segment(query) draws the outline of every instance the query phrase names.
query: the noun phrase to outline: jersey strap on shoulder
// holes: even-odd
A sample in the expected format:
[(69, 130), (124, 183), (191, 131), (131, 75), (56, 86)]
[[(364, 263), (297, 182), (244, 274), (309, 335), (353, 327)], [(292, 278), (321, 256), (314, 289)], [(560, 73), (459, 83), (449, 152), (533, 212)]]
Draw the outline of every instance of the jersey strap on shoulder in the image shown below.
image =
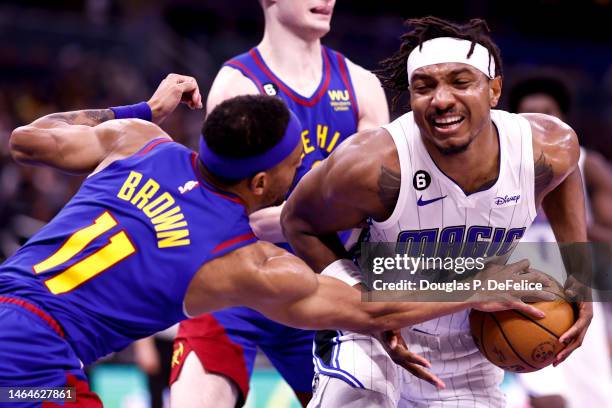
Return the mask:
[(217, 245), (212, 251), (214, 255), (218, 256), (246, 245), (256, 242), (257, 238), (253, 232), (249, 232), (244, 234), (243, 234), (227, 240)]
[(233, 58), (225, 62), (222, 66), (227, 66), (236, 69), (241, 72), (244, 76), (252, 81), (259, 91), (260, 93), (265, 94), (264, 86), (258, 78), (258, 76), (253, 72), (254, 68), (251, 66), (249, 53), (244, 53)]
[(330, 59), (332, 63), (332, 69), (337, 68), (341, 79), (344, 85), (348, 91), (351, 103), (351, 107), (354, 114), (356, 123), (360, 122), (359, 121), (359, 108), (355, 92), (351, 78), (349, 72), (345, 57), (337, 51), (331, 50), (326, 47), (323, 48), (332, 56)]
[(173, 142), (173, 140), (166, 138), (157, 138), (150, 141), (146, 144), (133, 155), (139, 157), (145, 155), (151, 151), (157, 146), (164, 143)]

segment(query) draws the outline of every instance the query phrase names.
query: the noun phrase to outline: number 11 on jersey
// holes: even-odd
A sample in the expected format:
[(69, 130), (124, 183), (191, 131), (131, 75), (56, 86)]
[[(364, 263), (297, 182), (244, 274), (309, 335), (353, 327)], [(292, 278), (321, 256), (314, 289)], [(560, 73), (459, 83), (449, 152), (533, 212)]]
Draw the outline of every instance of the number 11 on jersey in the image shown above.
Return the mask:
[[(121, 230), (109, 238), (109, 242), (93, 253), (70, 266), (55, 276), (45, 281), (47, 288), (54, 294), (62, 294), (72, 290), (131, 255), (137, 251), (125, 232)], [(94, 219), (94, 223), (73, 233), (61, 247), (52, 255), (33, 267), (35, 273), (39, 274), (65, 263), (80, 253), (98, 237), (119, 224), (108, 211)]]

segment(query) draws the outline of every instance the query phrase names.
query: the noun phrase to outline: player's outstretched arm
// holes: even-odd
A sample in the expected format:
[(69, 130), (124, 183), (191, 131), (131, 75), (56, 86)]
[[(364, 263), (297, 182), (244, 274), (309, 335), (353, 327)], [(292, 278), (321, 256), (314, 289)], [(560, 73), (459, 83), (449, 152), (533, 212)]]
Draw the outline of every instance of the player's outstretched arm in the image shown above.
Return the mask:
[[(17, 128), (11, 133), (10, 144), (11, 153), (18, 162), (30, 164), (46, 165), (71, 173), (84, 173), (93, 171), (113, 154), (119, 157), (131, 154), (152, 138), (167, 136), (159, 127), (149, 122), (134, 120), (111, 121), (116, 115), (111, 109), (101, 109), (56, 113), (47, 115), (34, 121), (28, 125)], [(171, 73), (159, 86), (155, 93), (147, 103), (151, 113), (151, 120), (157, 124), (161, 123), (176, 107), (181, 101), (193, 108), (201, 108), (201, 98), (195, 79)]]
[[(541, 312), (526, 304), (519, 303), (520, 294), (501, 299), (484, 298), (478, 293), (464, 302), (363, 302), (360, 291), (334, 278), (317, 275), (299, 258), (276, 246), (261, 241), (231, 252), (204, 265), (190, 284), (185, 300), (186, 310), (191, 316), (233, 306), (247, 306), (257, 310), (274, 320), (290, 326), (311, 329), (343, 329), (364, 332), (374, 332), (408, 326), (471, 307), (487, 310), (498, 310), (517, 308), (531, 315), (542, 316)], [(531, 277), (524, 273), (529, 263), (524, 261), (512, 265), (500, 266), (488, 272), (496, 276), (520, 273), (525, 277)], [(531, 292), (522, 295), (539, 295)]]
[(591, 276), (589, 251), (585, 244), (587, 240), (584, 192), (578, 162), (580, 151), (576, 134), (568, 125), (553, 117), (541, 114), (524, 114), (532, 126), (534, 159), (535, 193), (536, 203), (542, 204), (558, 242), (564, 244), (560, 248), (568, 276), (565, 286), (566, 293), (572, 300), (587, 300), (578, 302), (579, 314), (577, 321), (569, 330), (560, 337), (560, 341), (567, 345), (556, 357), (554, 365), (559, 364), (581, 345), (593, 315), (589, 283)]
[[(493, 311), (515, 308), (538, 317), (544, 316), (541, 312), (527, 304), (508, 301), (478, 300), (476, 296), (463, 302), (370, 302), (362, 300), (362, 292), (337, 279), (327, 276), (315, 275), (317, 282), (316, 288), (312, 293), (292, 299), (273, 298), (271, 303), (256, 301), (248, 306), (256, 309), (270, 318), (293, 327), (316, 330), (323, 329), (341, 329), (373, 334), (383, 331), (402, 328), (470, 308)], [(296, 280), (293, 284), (299, 284), (300, 280)]]
[(290, 326), (311, 329), (342, 329), (366, 332), (380, 331), (389, 328), (397, 328), (429, 319), (440, 313), (451, 313), (467, 306), (457, 303), (427, 310), (427, 305), (421, 304), (418, 309), (407, 303), (362, 302), (360, 291), (334, 278), (316, 275), (302, 260), (275, 245), (259, 241), (205, 264), (191, 283), (185, 299), (186, 309), (191, 316), (214, 310), (241, 305), (256, 309), (271, 319)]
[(86, 110), (51, 114), (36, 120), (28, 125), (17, 128), (12, 133), (10, 139), (10, 150), (14, 159), (22, 164), (47, 165), (71, 173), (92, 172), (108, 153), (111, 147), (120, 134), (117, 127), (108, 128), (104, 126), (98, 126), (114, 118), (114, 114), (109, 108), (101, 110)]

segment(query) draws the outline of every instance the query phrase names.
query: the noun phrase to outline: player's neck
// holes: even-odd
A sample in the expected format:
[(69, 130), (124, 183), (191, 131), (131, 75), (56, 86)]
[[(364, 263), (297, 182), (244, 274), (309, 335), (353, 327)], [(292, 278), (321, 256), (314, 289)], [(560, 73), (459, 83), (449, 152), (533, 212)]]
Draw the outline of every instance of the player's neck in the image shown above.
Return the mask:
[(426, 148), (430, 156), (435, 163), (443, 172), (454, 180), (462, 189), (465, 193), (470, 193), (484, 189), (492, 185), (499, 175), (500, 161), (500, 150), (496, 128), (491, 122), (472, 142), (464, 152), (451, 155), (445, 155), (429, 142), (423, 139)]
[(276, 24), (267, 24), (263, 39), (257, 47), (265, 62), (275, 75), (301, 95), (310, 96), (317, 88), (322, 78), (323, 64), (320, 39), (308, 40), (300, 37), (293, 32)]

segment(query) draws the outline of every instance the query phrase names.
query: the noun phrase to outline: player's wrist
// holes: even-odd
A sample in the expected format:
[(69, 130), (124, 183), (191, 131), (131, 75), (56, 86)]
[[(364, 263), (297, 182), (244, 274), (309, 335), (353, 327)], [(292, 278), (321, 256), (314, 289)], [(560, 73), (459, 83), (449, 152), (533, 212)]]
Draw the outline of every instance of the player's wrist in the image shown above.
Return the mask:
[(148, 103), (143, 101), (139, 103), (130, 105), (118, 106), (109, 108), (114, 114), (116, 119), (134, 119), (132, 118), (140, 119), (148, 121), (152, 121), (153, 115), (152, 110)]
[(321, 271), (321, 275), (336, 278), (352, 286), (362, 283), (362, 276), (361, 271), (355, 263), (348, 259), (338, 259)]

